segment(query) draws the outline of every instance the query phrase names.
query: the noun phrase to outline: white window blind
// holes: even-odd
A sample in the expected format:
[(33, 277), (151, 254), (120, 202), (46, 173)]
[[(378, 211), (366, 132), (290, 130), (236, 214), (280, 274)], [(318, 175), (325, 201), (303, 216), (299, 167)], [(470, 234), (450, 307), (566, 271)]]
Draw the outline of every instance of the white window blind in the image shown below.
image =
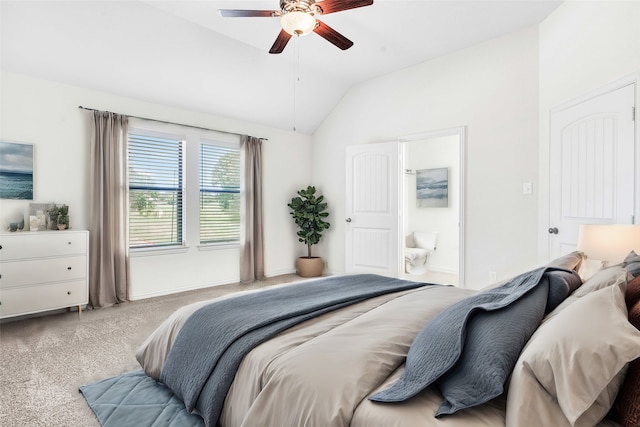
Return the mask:
[(129, 149), (129, 226), (130, 230), (129, 245), (132, 248), (151, 247), (183, 244), (183, 142), (178, 137), (147, 135), (137, 132), (128, 134)]
[(200, 243), (239, 243), (240, 237), (240, 152), (238, 148), (234, 148), (202, 143), (200, 152)]

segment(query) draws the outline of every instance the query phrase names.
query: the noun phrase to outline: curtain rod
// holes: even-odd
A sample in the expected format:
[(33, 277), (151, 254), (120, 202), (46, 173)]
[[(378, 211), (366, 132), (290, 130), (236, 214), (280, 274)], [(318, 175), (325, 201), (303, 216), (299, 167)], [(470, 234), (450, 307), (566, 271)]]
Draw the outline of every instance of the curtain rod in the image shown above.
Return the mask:
[[(149, 118), (131, 115), (125, 115), (126, 116), (132, 118), (157, 122), (162, 123), (182, 126), (204, 130), (212, 131), (227, 134), (233, 135), (242, 136), (242, 134), (214, 129), (198, 126), (168, 121), (160, 120)], [(100, 112), (101, 110), (85, 107), (80, 105), (78, 108), (90, 111), (96, 111)], [(268, 141), (268, 138), (258, 138), (262, 141)]]

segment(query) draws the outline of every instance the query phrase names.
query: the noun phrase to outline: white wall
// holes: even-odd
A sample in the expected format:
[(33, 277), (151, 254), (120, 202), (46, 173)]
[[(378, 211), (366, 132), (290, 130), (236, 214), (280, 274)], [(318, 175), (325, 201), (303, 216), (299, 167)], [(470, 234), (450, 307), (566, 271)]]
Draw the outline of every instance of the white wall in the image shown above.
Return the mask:
[[(551, 108), (640, 70), (640, 2), (626, 1), (565, 2), (541, 24), (359, 85), (347, 94), (313, 136), (313, 147), (307, 136), (213, 116), (153, 104), (5, 72), (1, 74), (0, 133), (1, 140), (35, 144), (35, 201), (66, 203), (71, 206), (71, 226), (77, 229), (87, 228), (88, 132), (88, 113), (77, 109), (78, 105), (186, 123), (270, 138), (264, 146), (265, 178), (266, 272), (269, 276), (293, 271), (295, 258), (305, 250), (298, 242), (286, 204), (297, 189), (313, 183), (327, 196), (332, 227), (316, 251), (327, 260), (330, 273), (344, 272), (344, 150), (347, 145), (393, 140), (399, 136), (467, 125), (466, 218), (466, 286), (478, 287), (488, 282), (488, 271), (496, 271), (500, 280), (546, 260), (548, 201), (548, 116)], [(236, 252), (213, 253), (186, 264), (172, 256), (138, 258), (134, 261), (137, 295), (161, 293), (176, 285), (186, 288), (238, 280)], [(28, 211), (28, 202), (1, 200), (0, 223), (2, 227)], [(533, 182), (534, 196), (522, 195), (522, 182)]]
[(400, 136), (463, 126), (467, 126), (466, 217), (466, 286), (474, 288), (489, 284), (489, 271), (497, 272), (498, 279), (510, 277), (534, 265), (537, 249), (537, 197), (522, 195), (522, 182), (532, 182), (537, 187), (538, 161), (538, 28), (530, 28), (363, 83), (351, 89), (313, 136), (313, 182), (325, 193), (332, 213), (332, 228), (321, 243), (320, 251), (332, 273), (344, 272), (345, 146), (393, 140)]
[[(438, 231), (436, 250), (429, 255), (427, 265), (430, 270), (456, 274), (459, 270), (459, 191), (460, 161), (459, 157), (460, 137), (455, 135), (405, 142), (405, 169), (410, 169), (413, 173), (404, 175), (405, 185), (405, 225), (404, 236), (414, 231)], [(416, 201), (416, 171), (421, 169), (444, 168), (448, 168), (449, 187), (447, 207), (431, 208), (418, 207)]]
[[(640, 1), (571, 1), (562, 3), (539, 27), (540, 120), (539, 169), (540, 182), (539, 203), (540, 220), (539, 231), (539, 260), (548, 260), (548, 234), (545, 230), (549, 227), (548, 179), (549, 167), (549, 118), (551, 109), (599, 89), (620, 79), (640, 78)], [(636, 145), (640, 153), (640, 133), (636, 118)], [(640, 108), (640, 99), (636, 99), (636, 106)]]
[[(309, 168), (311, 147), (311, 137), (304, 135), (145, 102), (7, 72), (2, 72), (0, 79), (1, 96), (0, 125), (0, 139), (4, 141), (34, 144), (34, 201), (64, 203), (70, 206), (71, 228), (88, 229), (89, 126), (91, 114), (86, 111), (78, 109), (79, 105), (122, 113), (200, 126), (237, 133), (244, 133), (269, 139), (263, 146), (264, 179), (265, 273), (270, 276), (293, 272), (299, 246), (295, 232), (295, 226), (288, 212), (287, 204), (296, 191), (309, 183), (311, 175)], [(238, 248), (199, 252), (196, 247), (190, 247), (186, 253), (131, 258), (132, 298), (139, 298), (224, 283), (239, 281)], [(8, 223), (28, 214), (28, 201), (0, 200), (0, 226), (6, 227)]]

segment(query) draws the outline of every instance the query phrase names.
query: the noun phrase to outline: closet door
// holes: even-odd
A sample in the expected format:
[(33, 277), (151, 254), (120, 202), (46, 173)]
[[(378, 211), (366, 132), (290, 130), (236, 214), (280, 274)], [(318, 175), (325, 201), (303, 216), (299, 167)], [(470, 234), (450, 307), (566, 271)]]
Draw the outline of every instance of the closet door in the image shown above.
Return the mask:
[(628, 224), (634, 222), (634, 196), (638, 191), (634, 169), (635, 154), (634, 115), (634, 98), (635, 84), (630, 84), (552, 113), (550, 120), (550, 194), (549, 254), (551, 259), (574, 250), (577, 242), (579, 225), (583, 223), (599, 223), (604, 224), (617, 223)]

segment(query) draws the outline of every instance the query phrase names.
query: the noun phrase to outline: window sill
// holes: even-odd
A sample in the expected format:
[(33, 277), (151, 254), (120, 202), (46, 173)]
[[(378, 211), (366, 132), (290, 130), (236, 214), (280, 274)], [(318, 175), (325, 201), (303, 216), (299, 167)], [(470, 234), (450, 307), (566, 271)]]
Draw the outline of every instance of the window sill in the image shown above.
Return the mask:
[(130, 256), (133, 257), (154, 256), (159, 255), (180, 254), (188, 252), (189, 248), (183, 245), (184, 246), (170, 246), (164, 247), (146, 248), (142, 248), (130, 249)]
[(198, 250), (201, 251), (225, 250), (234, 249), (239, 249), (240, 245), (237, 243), (214, 243), (210, 244), (204, 244), (198, 245)]

